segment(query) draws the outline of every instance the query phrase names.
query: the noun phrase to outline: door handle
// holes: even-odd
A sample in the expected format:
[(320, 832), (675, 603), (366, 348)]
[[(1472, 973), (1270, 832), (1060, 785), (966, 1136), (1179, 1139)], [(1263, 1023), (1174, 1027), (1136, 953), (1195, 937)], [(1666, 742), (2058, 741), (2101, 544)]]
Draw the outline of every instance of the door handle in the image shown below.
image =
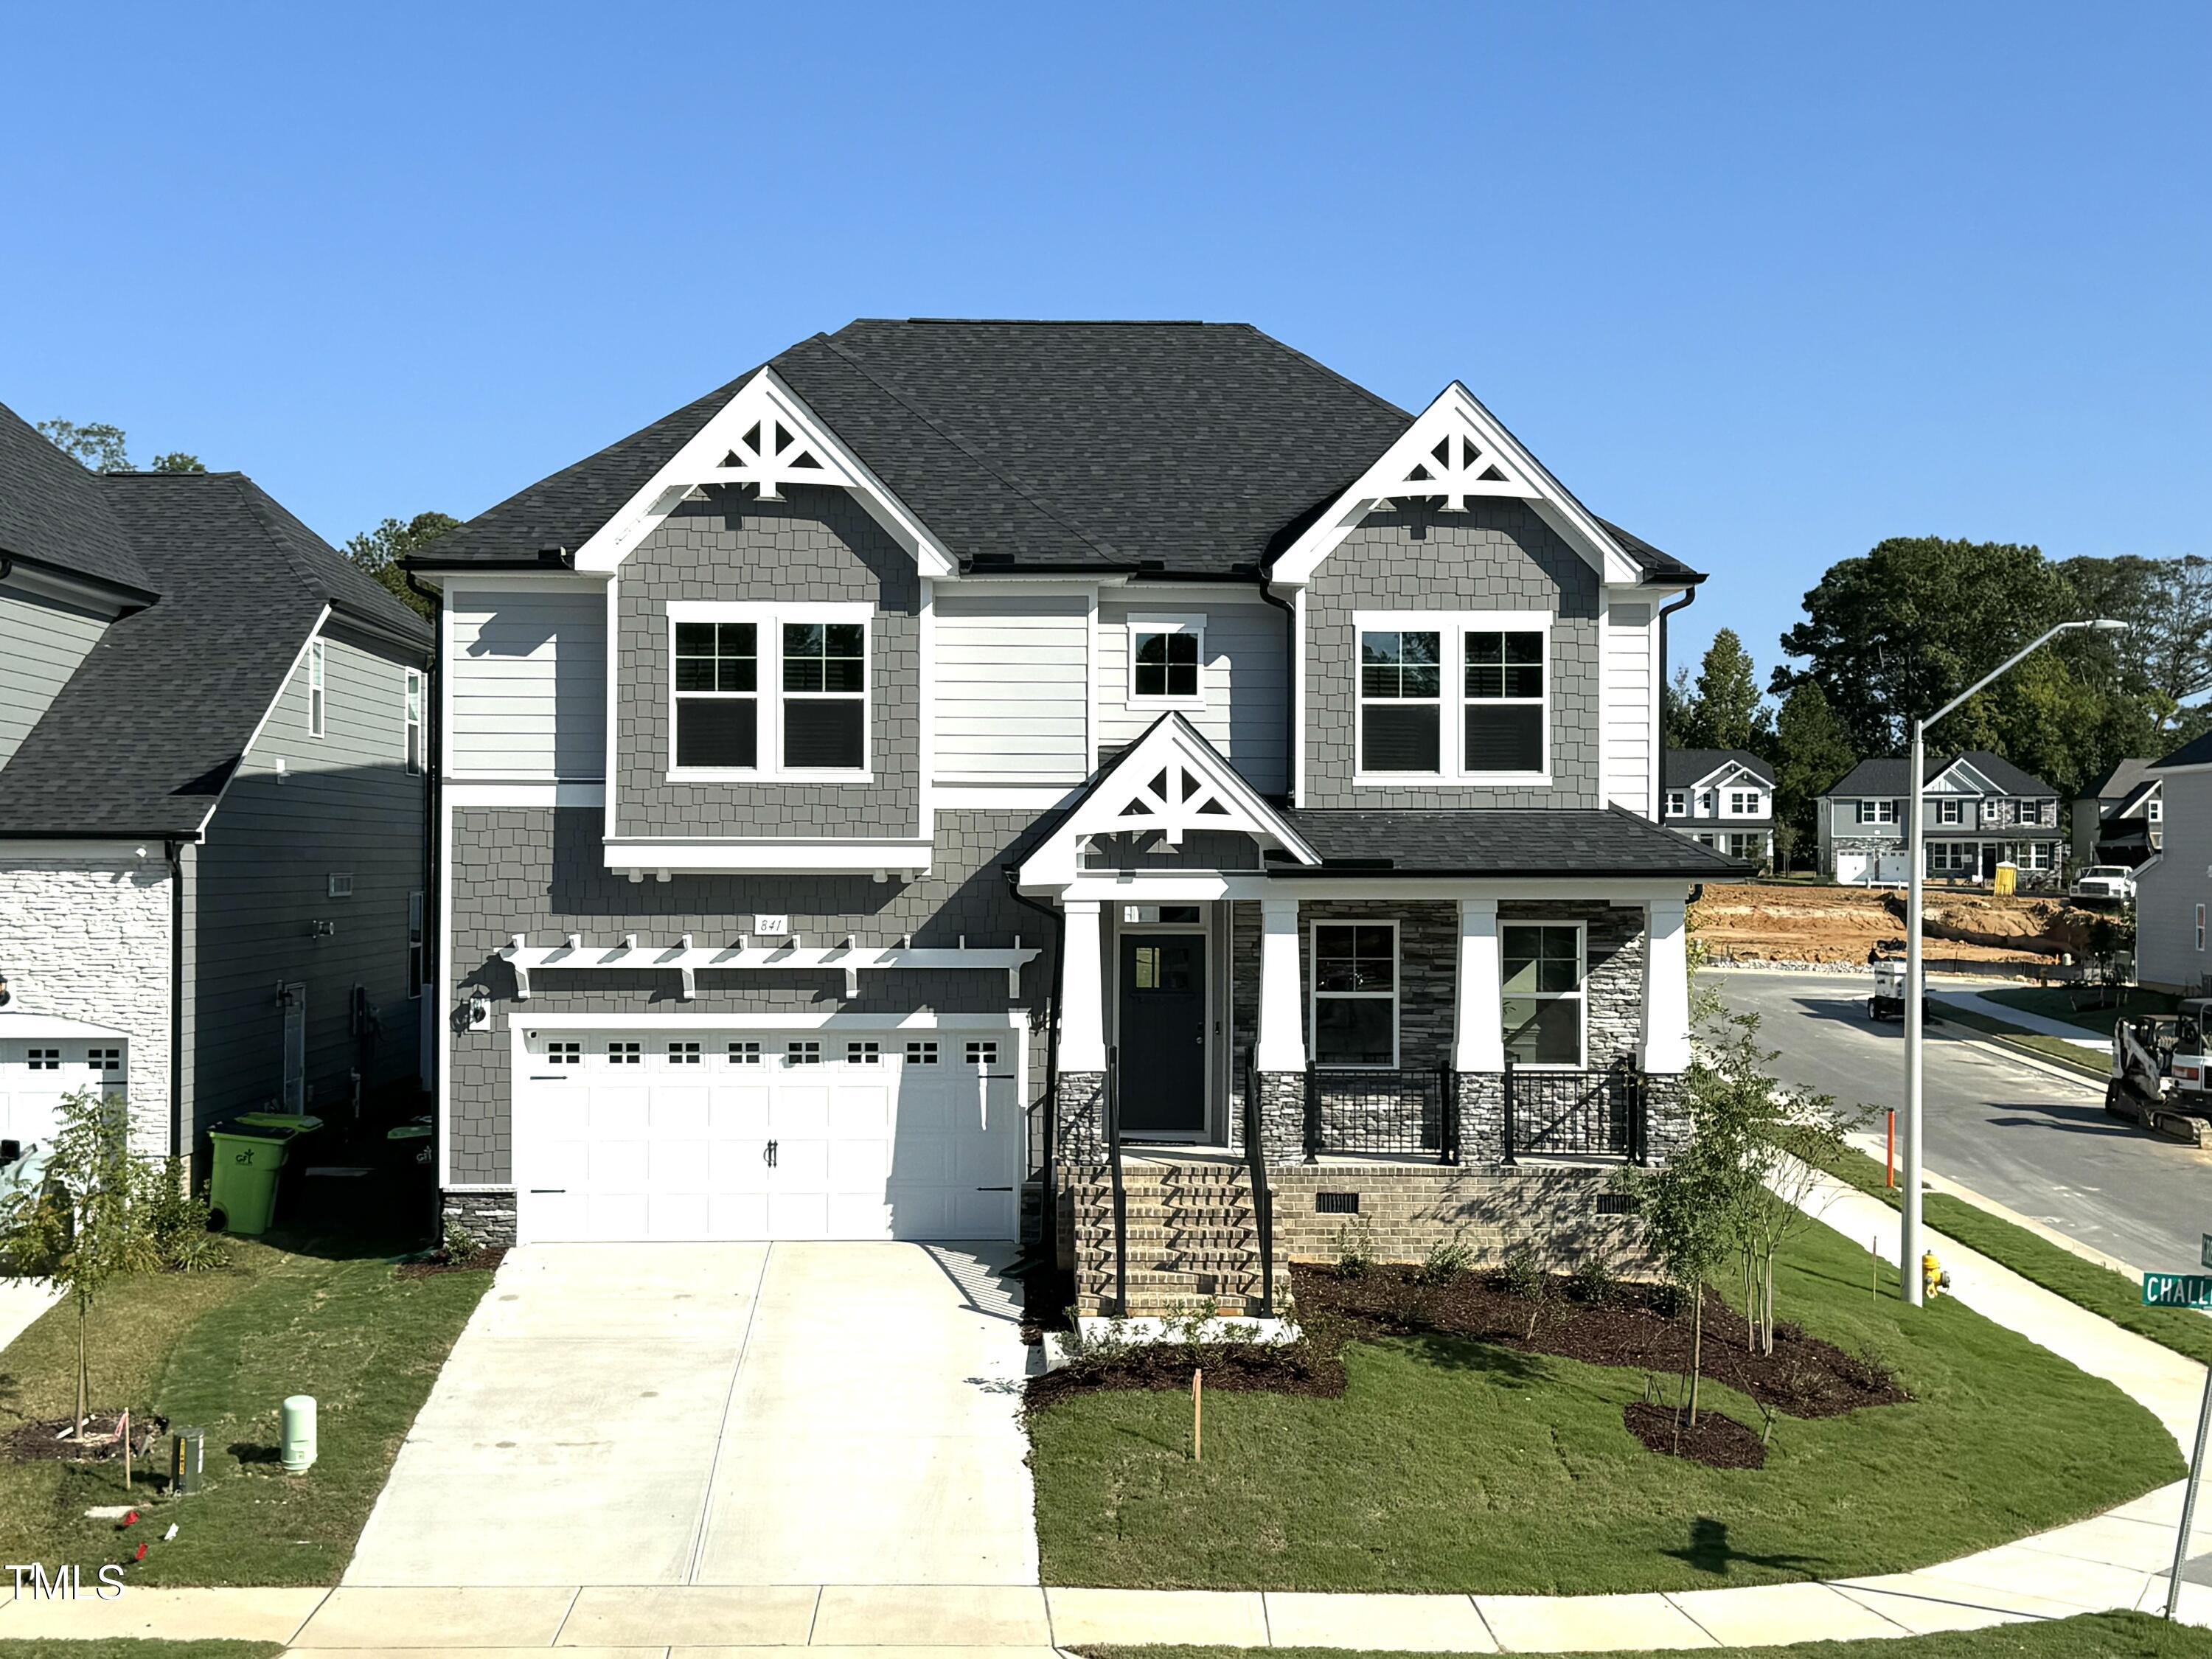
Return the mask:
[(765, 1143), (763, 1152), (764, 1163), (771, 1169), (777, 1167), (778, 1157), (778, 1142), (772, 1139)]

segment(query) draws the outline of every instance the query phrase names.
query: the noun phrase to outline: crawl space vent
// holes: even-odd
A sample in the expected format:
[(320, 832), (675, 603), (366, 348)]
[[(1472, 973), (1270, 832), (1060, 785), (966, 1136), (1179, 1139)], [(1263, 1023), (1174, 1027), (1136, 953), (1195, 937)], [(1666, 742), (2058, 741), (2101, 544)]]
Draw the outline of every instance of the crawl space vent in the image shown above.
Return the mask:
[(1322, 1192), (1316, 1193), (1316, 1212), (1324, 1214), (1358, 1214), (1360, 1209), (1359, 1194), (1356, 1192)]
[(1638, 1214), (1640, 1206), (1638, 1199), (1632, 1194), (1617, 1193), (1607, 1193), (1597, 1195), (1596, 1212), (1600, 1216), (1617, 1216)]

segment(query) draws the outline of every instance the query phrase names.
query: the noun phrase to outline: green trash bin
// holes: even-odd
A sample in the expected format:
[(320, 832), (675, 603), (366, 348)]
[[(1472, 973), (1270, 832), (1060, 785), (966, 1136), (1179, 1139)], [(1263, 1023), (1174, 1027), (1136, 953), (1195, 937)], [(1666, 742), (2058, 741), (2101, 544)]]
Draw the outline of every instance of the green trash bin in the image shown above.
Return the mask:
[(225, 1128), (209, 1132), (214, 1155), (210, 1205), (222, 1216), (225, 1231), (247, 1237), (265, 1233), (272, 1218), (279, 1173), (285, 1164), (291, 1141), (321, 1127), (320, 1119), (298, 1115), (254, 1112), (234, 1118)]

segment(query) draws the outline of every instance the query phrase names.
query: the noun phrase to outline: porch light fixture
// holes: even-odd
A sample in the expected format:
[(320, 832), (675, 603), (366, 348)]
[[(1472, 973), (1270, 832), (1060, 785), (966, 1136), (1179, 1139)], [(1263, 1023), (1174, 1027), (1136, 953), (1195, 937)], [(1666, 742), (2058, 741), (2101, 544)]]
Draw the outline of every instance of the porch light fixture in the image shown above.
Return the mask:
[(2127, 623), (2107, 618), (2072, 620), (2053, 627), (1927, 717), (1914, 721), (1910, 761), (1909, 786), (1907, 955), (1905, 987), (1905, 1050), (1906, 1070), (1902, 1176), (1904, 1187), (1899, 1261), (1903, 1297), (1909, 1305), (1919, 1306), (1923, 1299), (1920, 1262), (1923, 1249), (1922, 1149), (1923, 1012), (1924, 981), (1922, 933), (1925, 853), (1924, 841), (1925, 731), (2060, 634), (2084, 629), (2106, 633), (2126, 631)]
[(12, 993), (9, 989), (7, 979), (4, 974), (0, 974), (0, 1007), (6, 1007), (12, 1000)]
[(478, 986), (471, 988), (465, 1006), (466, 1030), (483, 1030), (489, 1029), (491, 1019), (490, 999), (484, 988)]

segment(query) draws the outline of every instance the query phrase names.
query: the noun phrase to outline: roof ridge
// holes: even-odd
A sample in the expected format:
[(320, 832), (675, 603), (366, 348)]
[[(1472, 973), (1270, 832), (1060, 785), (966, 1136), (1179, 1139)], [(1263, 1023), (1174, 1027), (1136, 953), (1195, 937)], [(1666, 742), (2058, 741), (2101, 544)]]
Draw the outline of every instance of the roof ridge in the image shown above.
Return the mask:
[(1067, 532), (1078, 540), (1110, 559), (1127, 557), (1111, 544), (1102, 543), (1046, 505), (1028, 485), (1007, 473), (963, 435), (940, 423), (939, 420), (918, 405), (911, 395), (885, 382), (838, 344), (835, 336), (819, 336), (824, 347), (903, 409), (999, 480), (1044, 517)]
[(225, 475), (232, 482), (240, 500), (275, 550), (308, 593), (320, 599), (326, 606), (337, 604), (335, 593), (294, 552), (262, 501), (256, 498), (264, 495), (244, 473)]

